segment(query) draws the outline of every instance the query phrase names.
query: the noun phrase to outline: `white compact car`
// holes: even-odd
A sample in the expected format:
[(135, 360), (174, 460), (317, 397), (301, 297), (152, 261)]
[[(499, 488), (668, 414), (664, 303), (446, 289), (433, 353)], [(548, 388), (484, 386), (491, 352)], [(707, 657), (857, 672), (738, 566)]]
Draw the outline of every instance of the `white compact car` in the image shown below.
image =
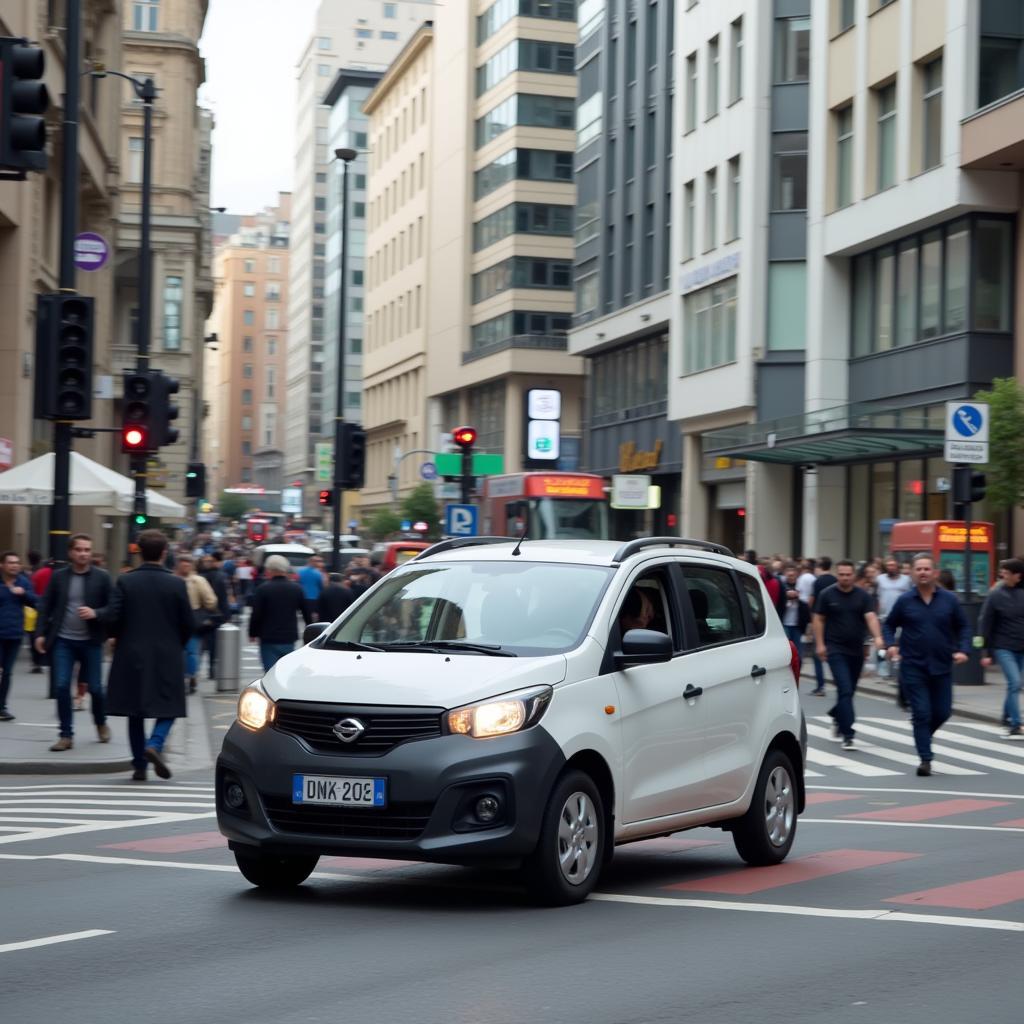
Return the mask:
[(617, 845), (704, 825), (730, 830), (740, 856), (751, 865), (777, 864), (789, 853), (804, 804), (805, 728), (798, 698), (794, 654), (756, 570), (718, 545), (679, 538), (647, 538), (628, 542), (477, 539), (442, 541), (379, 581), (332, 624), (307, 627), (306, 644), (244, 690), (216, 766), (217, 821), (248, 881), (279, 889), (304, 882), (323, 854), (522, 867), (529, 886), (547, 903), (574, 903), (588, 896)]

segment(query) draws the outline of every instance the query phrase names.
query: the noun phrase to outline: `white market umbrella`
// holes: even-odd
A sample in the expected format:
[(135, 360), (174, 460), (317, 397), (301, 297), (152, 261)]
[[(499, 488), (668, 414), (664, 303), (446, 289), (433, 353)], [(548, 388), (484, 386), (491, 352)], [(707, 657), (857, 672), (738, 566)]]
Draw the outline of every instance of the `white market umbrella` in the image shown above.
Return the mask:
[[(74, 506), (95, 506), (106, 512), (117, 514), (127, 514), (133, 510), (134, 481), (76, 452), (72, 452), (70, 458), (70, 504)], [(53, 504), (54, 453), (48, 453), (0, 474), (0, 505), (48, 506)], [(160, 517), (185, 518), (186, 510), (182, 505), (149, 488), (146, 492), (147, 510), (150, 515)]]

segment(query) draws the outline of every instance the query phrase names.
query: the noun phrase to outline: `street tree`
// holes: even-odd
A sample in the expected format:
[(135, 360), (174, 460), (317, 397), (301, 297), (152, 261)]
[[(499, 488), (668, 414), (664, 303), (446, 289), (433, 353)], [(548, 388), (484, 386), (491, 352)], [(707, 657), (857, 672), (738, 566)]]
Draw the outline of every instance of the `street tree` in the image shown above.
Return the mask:
[(221, 493), (218, 504), (218, 509), (219, 515), (225, 518), (236, 520), (243, 517), (248, 507), (248, 503), (246, 497), (240, 494), (233, 494), (225, 491)]
[(399, 515), (390, 509), (382, 509), (373, 513), (366, 522), (366, 528), (371, 538), (375, 540), (384, 540), (400, 530), (402, 521)]
[(1014, 378), (994, 378), (991, 390), (978, 392), (975, 397), (978, 401), (988, 402), (990, 409), (989, 444), (989, 461), (985, 471), (987, 479), (987, 498), (993, 508), (1002, 511), (1024, 504), (1024, 391)]
[(412, 490), (403, 501), (401, 506), (402, 512), (406, 519), (426, 522), (429, 528), (428, 536), (432, 538), (439, 536), (439, 522), (440, 512), (432, 484), (422, 483)]

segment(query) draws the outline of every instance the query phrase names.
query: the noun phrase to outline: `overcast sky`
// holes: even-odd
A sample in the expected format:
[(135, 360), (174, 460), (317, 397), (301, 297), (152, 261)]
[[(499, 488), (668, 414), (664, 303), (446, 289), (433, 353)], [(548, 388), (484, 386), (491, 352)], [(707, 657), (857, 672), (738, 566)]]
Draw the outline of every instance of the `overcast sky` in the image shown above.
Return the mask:
[(200, 47), (206, 62), (207, 80), (200, 93), (200, 103), (215, 113), (211, 206), (226, 206), (229, 213), (253, 213), (275, 202), (279, 191), (291, 189), (293, 173), (296, 71), (297, 61), (311, 33), (318, 0), (211, 0)]

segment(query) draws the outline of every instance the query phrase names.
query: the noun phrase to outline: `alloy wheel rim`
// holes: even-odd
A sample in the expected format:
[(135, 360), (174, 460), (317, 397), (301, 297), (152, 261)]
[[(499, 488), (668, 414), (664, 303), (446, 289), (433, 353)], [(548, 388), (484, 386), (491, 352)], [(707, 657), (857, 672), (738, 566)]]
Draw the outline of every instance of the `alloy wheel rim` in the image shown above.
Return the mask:
[(567, 798), (560, 813), (557, 842), (557, 853), (560, 872), (566, 882), (574, 886), (582, 885), (592, 873), (597, 863), (599, 828), (596, 808), (586, 793), (575, 791)]
[(795, 819), (795, 797), (789, 772), (783, 766), (776, 766), (771, 772), (767, 780), (764, 800), (766, 833), (771, 844), (776, 848), (784, 846), (789, 840)]

